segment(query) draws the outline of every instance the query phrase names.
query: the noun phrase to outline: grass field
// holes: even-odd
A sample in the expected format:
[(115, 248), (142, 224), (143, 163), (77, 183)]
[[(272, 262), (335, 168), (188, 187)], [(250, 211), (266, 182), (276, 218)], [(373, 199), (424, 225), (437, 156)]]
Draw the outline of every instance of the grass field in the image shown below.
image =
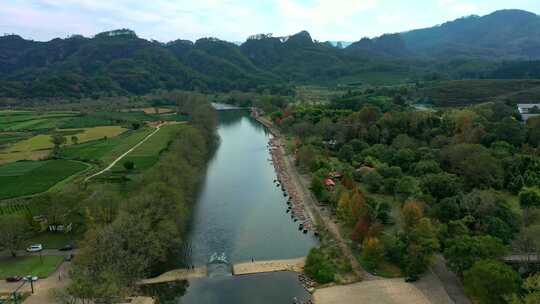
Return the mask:
[(159, 115), (149, 115), (142, 111), (133, 112), (125, 111), (113, 111), (111, 112), (94, 112), (68, 119), (62, 122), (59, 127), (64, 129), (75, 128), (84, 128), (111, 125), (128, 125), (134, 122), (141, 123), (147, 121), (154, 121), (159, 120)]
[(0, 133), (0, 148), (8, 144), (26, 139), (32, 135), (24, 132), (6, 132), (4, 133)]
[(16, 152), (12, 153), (1, 151), (0, 152), (0, 165), (1, 165), (18, 161), (23, 160), (40, 160), (47, 157), (50, 153), (50, 151), (46, 150), (36, 150), (38, 151)]
[(143, 128), (136, 131), (129, 131), (124, 133), (117, 137), (93, 141), (73, 146), (66, 147), (63, 153), (63, 156), (71, 159), (92, 160), (100, 160), (104, 162), (110, 162), (140, 141), (146, 136), (151, 133), (153, 129), (149, 128)]
[(20, 249), (23, 250), (28, 246), (32, 244), (42, 244), (44, 249), (58, 249), (63, 247), (68, 244), (73, 244), (75, 237), (69, 234), (65, 233), (61, 233), (43, 232), (24, 241)]
[(78, 172), (82, 171), (87, 168), (86, 164), (80, 162), (65, 160), (50, 160), (38, 162), (32, 161), (17, 162), (1, 166), (0, 167), (0, 199), (4, 199), (29, 195), (46, 191), (57, 183)]
[(59, 266), (63, 260), (63, 256), (25, 256), (27, 257), (8, 258), (0, 259), (0, 280), (10, 276), (24, 276), (28, 275), (37, 276), (40, 278), (45, 278), (52, 274)]
[(123, 163), (127, 161), (134, 161), (136, 170), (144, 170), (153, 166), (157, 161), (161, 152), (166, 149), (176, 133), (185, 126), (178, 124), (163, 125), (160, 130), (139, 147), (126, 156), (123, 160), (119, 162), (113, 167), (112, 171), (124, 171)]
[[(20, 160), (38, 160), (48, 155), (53, 146), (51, 139), (51, 135), (47, 134), (40, 134), (30, 138), (24, 139), (5, 147), (6, 148), (0, 150), (0, 164), (14, 162)], [(117, 126), (102, 126), (98, 127), (79, 129), (70, 129), (60, 130), (59, 132), (65, 135), (68, 146), (74, 144), (71, 140), (71, 136), (77, 136), (79, 144), (100, 139), (115, 137), (125, 132), (127, 129)]]
[(386, 278), (393, 278), (402, 277), (403, 275), (399, 267), (389, 262), (384, 260), (380, 261), (376, 267), (374, 268), (364, 261), (361, 256), (358, 256), (357, 259), (363, 268), (372, 274)]
[[(63, 131), (72, 131), (73, 136), (77, 136), (79, 143), (82, 143), (107, 137), (115, 137), (126, 131), (126, 129), (119, 126), (103, 126), (99, 127), (80, 129), (69, 129)], [(53, 146), (51, 139), (51, 135), (45, 134), (41, 134), (15, 144), (9, 147), (6, 151), (11, 153), (16, 152), (25, 152), (39, 150), (51, 149)], [(66, 138), (67, 145), (73, 144), (71, 140), (71, 136), (65, 136)]]

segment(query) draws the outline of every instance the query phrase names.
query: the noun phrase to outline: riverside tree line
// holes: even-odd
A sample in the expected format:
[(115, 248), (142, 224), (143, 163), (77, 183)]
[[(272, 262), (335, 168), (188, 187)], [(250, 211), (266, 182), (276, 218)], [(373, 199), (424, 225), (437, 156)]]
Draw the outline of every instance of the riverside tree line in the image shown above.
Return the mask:
[[(32, 216), (41, 215), (51, 225), (62, 225), (72, 222), (74, 229), (70, 234), (71, 241), (78, 241), (79, 252), (76, 256), (70, 274), (72, 281), (66, 290), (57, 292), (57, 301), (64, 303), (110, 303), (139, 292), (135, 282), (160, 272), (171, 259), (177, 257), (185, 239), (185, 233), (195, 199), (198, 186), (205, 171), (205, 166), (219, 139), (215, 131), (217, 124), (216, 114), (205, 95), (189, 92), (174, 91), (156, 93), (146, 99), (177, 105), (178, 112), (189, 117), (189, 125), (181, 129), (160, 156), (159, 161), (150, 169), (117, 183), (107, 179), (86, 184), (76, 182), (67, 184), (57, 191), (51, 191), (26, 199), (19, 199), (11, 202), (20, 212), (2, 216), (0, 223), (0, 249), (8, 251), (14, 257), (22, 246), (44, 229)], [(58, 151), (54, 156), (60, 158), (63, 154)]]
[[(501, 260), (513, 249), (523, 253), (536, 253), (540, 251), (540, 214), (538, 210), (540, 203), (540, 118), (532, 118), (524, 124), (511, 103), (493, 102), (463, 108), (434, 111), (417, 111), (409, 106), (400, 89), (385, 88), (345, 94), (326, 104), (286, 104), (271, 114), (273, 120), (290, 138), (289, 149), (295, 154), (299, 168), (312, 177), (311, 189), (318, 199), (333, 209), (340, 220), (345, 234), (352, 239), (358, 258), (366, 269), (383, 276), (403, 275), (415, 280), (430, 267), (438, 254), (443, 256), (448, 267), (462, 279), (467, 293), (478, 303), (533, 303), (539, 296), (537, 269), (529, 265), (521, 275)], [(324, 247), (313, 251), (308, 258), (307, 272), (322, 283), (334, 280), (341, 265), (334, 262), (335, 252), (326, 251)], [(325, 183), (331, 177), (336, 183), (335, 188)], [(333, 172), (343, 173), (343, 178), (333, 178)]]

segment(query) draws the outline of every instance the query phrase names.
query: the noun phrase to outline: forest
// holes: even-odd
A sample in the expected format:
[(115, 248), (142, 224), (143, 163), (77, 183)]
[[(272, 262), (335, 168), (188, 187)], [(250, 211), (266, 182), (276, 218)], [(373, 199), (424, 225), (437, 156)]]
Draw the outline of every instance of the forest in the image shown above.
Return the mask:
[[(164, 141), (164, 147), (157, 155), (133, 153), (116, 168), (91, 182), (74, 181), (68, 182), (54, 190), (29, 197), (2, 202), (0, 228), (3, 232), (0, 238), (0, 248), (8, 250), (17, 262), (20, 245), (37, 238), (48, 246), (65, 246), (66, 242), (77, 243), (77, 254), (71, 266), (70, 285), (54, 294), (56, 301), (64, 303), (90, 303), (99, 300), (108, 303), (123, 299), (139, 292), (138, 281), (161, 272), (169, 266), (168, 262), (185, 247), (185, 234), (200, 182), (204, 175), (207, 162), (219, 141), (215, 133), (217, 122), (216, 114), (206, 97), (200, 94), (181, 92), (170, 92), (160, 96), (160, 100), (165, 100), (188, 118), (189, 124), (174, 124), (151, 141), (145, 152)], [(54, 160), (37, 162), (21, 161), (2, 166), (6, 181), (21, 184), (21, 180), (14, 180), (11, 172), (25, 170), (25, 166), (56, 164), (58, 170), (65, 170), (57, 162), (70, 162), (81, 165), (79, 161), (64, 160), (75, 154), (79, 160), (83, 152), (88, 151), (89, 162), (98, 166), (102, 163), (94, 157), (102, 150), (110, 150), (104, 143), (116, 148), (133, 145), (132, 135), (137, 143), (141, 138), (140, 134), (149, 134), (144, 128), (117, 136), (111, 141), (100, 139), (69, 147), (57, 145), (51, 152)], [(68, 233), (43, 232), (40, 222), (35, 220), (36, 214), (46, 219), (49, 225), (72, 223), (75, 229)], [(150, 164), (145, 157), (142, 164), (139, 155), (152, 155)], [(31, 184), (30, 177), (23, 177), (22, 186)], [(13, 195), (14, 188), (6, 184), (6, 191)], [(55, 173), (48, 168), (49, 176)]]
[[(540, 227), (540, 117), (534, 117), (523, 123), (513, 104), (498, 101), (458, 108), (419, 110), (409, 105), (406, 88), (346, 92), (325, 104), (296, 104), (283, 100), (278, 108), (266, 100), (273, 123), (288, 136), (288, 150), (295, 155), (298, 168), (311, 177), (311, 190), (318, 200), (332, 209), (339, 220), (344, 235), (349, 238), (362, 266), (369, 271), (385, 277), (405, 276), (413, 282), (433, 264), (437, 255), (444, 256), (447, 266), (462, 279), (468, 295), (480, 303), (507, 303), (511, 297), (515, 303), (534, 303), (538, 296), (536, 267), (529, 265), (519, 272), (501, 261), (509, 254), (537, 254), (540, 250), (540, 241), (537, 232)], [(322, 247), (310, 253), (305, 271), (322, 283), (333, 281), (336, 273), (347, 270), (323, 242)]]

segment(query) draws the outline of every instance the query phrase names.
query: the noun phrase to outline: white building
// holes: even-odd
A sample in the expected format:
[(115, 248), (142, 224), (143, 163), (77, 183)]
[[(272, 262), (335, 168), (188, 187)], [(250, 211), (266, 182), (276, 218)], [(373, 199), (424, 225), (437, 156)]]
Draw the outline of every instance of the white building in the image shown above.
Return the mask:
[[(530, 117), (532, 117), (540, 115), (540, 104), (536, 103), (538, 104), (517, 104), (518, 110), (522, 118), (522, 120), (526, 122)], [(536, 110), (532, 109), (536, 108)]]

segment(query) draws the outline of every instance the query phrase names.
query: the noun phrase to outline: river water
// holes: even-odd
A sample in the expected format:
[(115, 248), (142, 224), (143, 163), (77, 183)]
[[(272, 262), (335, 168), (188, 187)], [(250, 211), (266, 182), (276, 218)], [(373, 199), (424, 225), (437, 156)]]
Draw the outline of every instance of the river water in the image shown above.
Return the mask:
[[(193, 222), (189, 234), (189, 246), (186, 257), (188, 265), (202, 266), (207, 264), (213, 254), (226, 256), (231, 264), (241, 262), (296, 258), (306, 256), (310, 248), (316, 245), (317, 241), (311, 234), (304, 234), (298, 230), (298, 223), (294, 223), (287, 211), (286, 199), (281, 189), (274, 184), (276, 173), (270, 159), (270, 154), (267, 146), (270, 135), (266, 128), (250, 117), (246, 111), (219, 111), (220, 122), (218, 128), (220, 144), (208, 166), (207, 173), (195, 206)], [(293, 298), (306, 299), (310, 296), (298, 282), (297, 274), (289, 272), (279, 272), (254, 275), (236, 276), (222, 276), (191, 280), (184, 296), (175, 299), (175, 303), (196, 304), (291, 303)]]

